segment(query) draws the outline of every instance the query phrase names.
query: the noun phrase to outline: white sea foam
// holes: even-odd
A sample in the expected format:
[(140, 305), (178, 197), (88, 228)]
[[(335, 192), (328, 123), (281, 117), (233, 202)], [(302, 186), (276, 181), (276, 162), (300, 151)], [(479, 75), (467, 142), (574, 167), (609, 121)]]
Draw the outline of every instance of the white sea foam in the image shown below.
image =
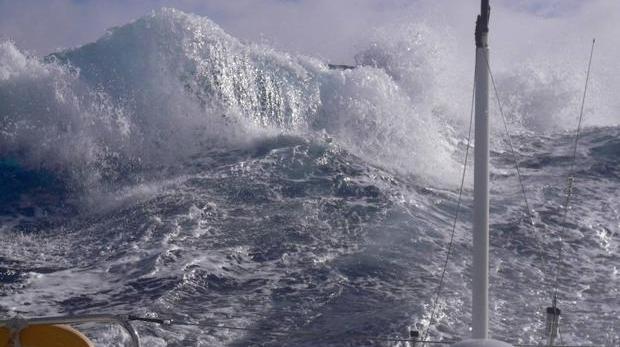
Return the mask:
[[(81, 172), (94, 179), (124, 168), (143, 165), (169, 164), (214, 146), (243, 145), (250, 139), (281, 133), (328, 136), (345, 149), (383, 167), (414, 174), (430, 182), (442, 184), (455, 182), (459, 166), (453, 157), (455, 138), (464, 137), (468, 119), (472, 72), (463, 64), (471, 60), (471, 49), (464, 49), (458, 42), (463, 34), (441, 23), (397, 23), (379, 30), (365, 41), (356, 57), (359, 68), (347, 71), (329, 70), (323, 62), (309, 57), (279, 52), (263, 45), (241, 43), (208, 19), (164, 8), (123, 27), (113, 29), (95, 43), (52, 55), (46, 62), (21, 52), (9, 41), (0, 45), (0, 94), (3, 122), (0, 131), (0, 155), (16, 157), (22, 163), (30, 166)], [(583, 59), (571, 57), (559, 62), (550, 54), (543, 60), (534, 55), (518, 64), (499, 63), (495, 72), (501, 99), (514, 131), (552, 131), (573, 129), (579, 106), (583, 81)], [(610, 78), (593, 78), (591, 100), (586, 108), (588, 125), (615, 125), (618, 120), (611, 116), (617, 105), (609, 91)], [(435, 13), (437, 9), (427, 4), (420, 6), (422, 13)], [(540, 26), (548, 25), (528, 15), (519, 15)], [(495, 133), (500, 134), (502, 127), (495, 116)], [(504, 20), (506, 10), (500, 8), (497, 20)]]

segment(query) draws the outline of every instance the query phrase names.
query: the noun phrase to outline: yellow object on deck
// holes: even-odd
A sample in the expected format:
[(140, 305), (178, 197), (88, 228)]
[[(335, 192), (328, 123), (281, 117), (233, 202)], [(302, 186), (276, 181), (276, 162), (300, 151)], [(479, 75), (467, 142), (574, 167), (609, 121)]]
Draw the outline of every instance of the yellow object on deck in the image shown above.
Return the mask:
[[(27, 347), (95, 347), (90, 340), (77, 330), (65, 325), (31, 325), (22, 329), (19, 333), (19, 344), (16, 344), (17, 341), (12, 340), (11, 331), (5, 327), (0, 327), (0, 347), (12, 347), (16, 346)], [(15, 340), (18, 337), (14, 336)]]

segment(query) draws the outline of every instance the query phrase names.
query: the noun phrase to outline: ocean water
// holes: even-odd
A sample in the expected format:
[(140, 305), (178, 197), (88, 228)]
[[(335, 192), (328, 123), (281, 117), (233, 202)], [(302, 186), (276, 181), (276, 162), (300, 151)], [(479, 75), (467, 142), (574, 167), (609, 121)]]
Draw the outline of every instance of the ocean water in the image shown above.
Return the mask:
[[(379, 33), (357, 53), (355, 70), (330, 70), (326, 61), (235, 39), (207, 18), (165, 8), (109, 32), (96, 42), (43, 57), (32, 56), (7, 41), (0, 44), (0, 231), (3, 241), (0, 253), (0, 312), (4, 317), (94, 313), (129, 313), (251, 329), (247, 331), (190, 326), (135, 324), (145, 346), (399, 346), (403, 343), (371, 339), (404, 337), (407, 329), (426, 330), (454, 216), (466, 141), (473, 70), (463, 65), (450, 40), (436, 40), (444, 33), (426, 25), (411, 24), (396, 33)], [(620, 253), (620, 204), (616, 198), (620, 179), (620, 128), (616, 106), (595, 74), (586, 109), (586, 125), (578, 146), (574, 195), (566, 222), (562, 221), (565, 190), (585, 73), (585, 59), (572, 70), (528, 63), (495, 71), (500, 97), (507, 113), (536, 228), (529, 225), (512, 158), (495, 108), (492, 121), (491, 226), (491, 335), (514, 343), (537, 344), (544, 341), (544, 308), (550, 305), (560, 244), (563, 251), (559, 274), (559, 306), (562, 310), (561, 341), (567, 344), (617, 346), (620, 340)], [(429, 339), (452, 340), (469, 336), (472, 184), (468, 173), (453, 252), (435, 322), (430, 325)], [(86, 333), (103, 346), (121, 345), (127, 339), (117, 327), (85, 326)]]

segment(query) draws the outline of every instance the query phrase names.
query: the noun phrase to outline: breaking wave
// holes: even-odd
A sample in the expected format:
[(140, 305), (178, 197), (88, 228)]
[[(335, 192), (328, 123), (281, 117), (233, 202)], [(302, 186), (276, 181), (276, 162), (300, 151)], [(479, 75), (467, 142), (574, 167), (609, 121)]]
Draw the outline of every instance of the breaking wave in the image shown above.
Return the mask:
[[(42, 59), (22, 53), (10, 41), (0, 44), (0, 111), (3, 117), (0, 139), (0, 156), (13, 158), (24, 165), (78, 174), (79, 180), (118, 176), (119, 169), (170, 164), (215, 147), (248, 146), (258, 139), (284, 133), (330, 141), (377, 165), (408, 173), (434, 183), (453, 183), (459, 166), (453, 158), (454, 146), (463, 135), (467, 116), (470, 73), (461, 70), (458, 52), (449, 39), (438, 40), (438, 33), (428, 26), (420, 25), (380, 31), (356, 57), (358, 68), (344, 71), (329, 69), (325, 63), (314, 58), (280, 52), (263, 45), (245, 44), (227, 34), (210, 20), (171, 9), (162, 9), (127, 25), (113, 29), (95, 43), (54, 54)], [(573, 114), (579, 98), (579, 79), (569, 72), (541, 74), (540, 69), (527, 66), (499, 75), (500, 88), (512, 121), (525, 129), (556, 129), (567, 122), (557, 121)]]

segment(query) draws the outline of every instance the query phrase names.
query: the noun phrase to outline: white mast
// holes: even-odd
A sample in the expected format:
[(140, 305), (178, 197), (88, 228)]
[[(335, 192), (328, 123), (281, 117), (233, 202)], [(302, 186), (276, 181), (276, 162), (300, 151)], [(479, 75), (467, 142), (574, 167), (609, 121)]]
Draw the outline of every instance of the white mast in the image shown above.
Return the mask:
[(476, 42), (475, 108), (475, 138), (474, 161), (474, 201), (473, 224), (472, 316), (472, 339), (462, 341), (452, 346), (465, 347), (511, 347), (506, 343), (488, 338), (488, 299), (489, 247), (489, 190), (488, 186), (489, 178), (489, 98), (488, 94), (489, 80), (489, 57), (488, 40), (490, 9), (489, 0), (481, 0), (481, 12), (477, 19), (475, 36)]
[(472, 337), (476, 339), (486, 339), (488, 335), (488, 276), (489, 262), (488, 258), (489, 238), (489, 190), (488, 186), (489, 176), (488, 162), (489, 158), (489, 98), (488, 94), (489, 80), (488, 61), (489, 57), (488, 40), (488, 26), (490, 11), (489, 0), (482, 0), (481, 5), (481, 12), (477, 19), (475, 36), (476, 42), (475, 108), (475, 137), (474, 160), (474, 200), (473, 223), (473, 258), (472, 287)]

